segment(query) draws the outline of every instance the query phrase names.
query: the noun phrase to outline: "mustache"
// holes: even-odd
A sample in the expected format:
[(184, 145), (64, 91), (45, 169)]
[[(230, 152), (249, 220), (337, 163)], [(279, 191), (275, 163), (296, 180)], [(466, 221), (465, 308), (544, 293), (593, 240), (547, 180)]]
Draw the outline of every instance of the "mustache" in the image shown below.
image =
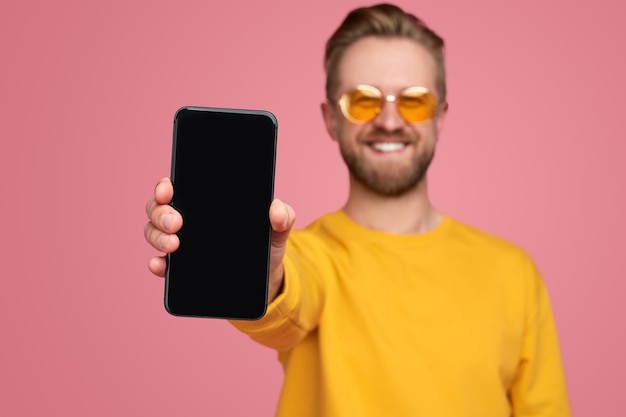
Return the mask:
[(360, 135), (359, 139), (365, 142), (384, 141), (407, 142), (415, 142), (417, 139), (417, 135), (412, 132), (408, 132), (404, 130), (390, 131), (380, 129), (376, 129), (369, 132)]

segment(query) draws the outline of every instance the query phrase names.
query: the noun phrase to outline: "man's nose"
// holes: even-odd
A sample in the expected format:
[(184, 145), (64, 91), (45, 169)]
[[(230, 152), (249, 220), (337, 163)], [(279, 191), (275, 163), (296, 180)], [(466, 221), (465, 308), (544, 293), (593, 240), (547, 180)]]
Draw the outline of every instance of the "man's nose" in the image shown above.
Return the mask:
[(394, 96), (387, 96), (383, 102), (381, 110), (374, 120), (374, 125), (379, 128), (389, 131), (394, 131), (402, 127), (405, 123), (397, 108), (397, 104)]

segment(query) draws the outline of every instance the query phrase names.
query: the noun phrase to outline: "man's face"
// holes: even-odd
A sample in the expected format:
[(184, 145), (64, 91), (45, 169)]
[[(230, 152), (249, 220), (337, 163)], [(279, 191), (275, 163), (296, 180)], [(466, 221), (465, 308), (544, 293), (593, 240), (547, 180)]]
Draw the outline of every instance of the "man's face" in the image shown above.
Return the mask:
[[(399, 115), (395, 102), (386, 102), (376, 118), (366, 123), (358, 124), (347, 121), (336, 104), (324, 103), (323, 110), (327, 128), (333, 139), (338, 142), (342, 156), (354, 180), (373, 192), (388, 196), (397, 196), (415, 188), (422, 180), (433, 157), (439, 131), (445, 112), (445, 106), (430, 120), (420, 124), (409, 123)], [(428, 88), (437, 98), (436, 81), (437, 71), (435, 61), (427, 50), (415, 41), (403, 38), (390, 38), (368, 37), (358, 41), (346, 49), (339, 67), (339, 87), (335, 99), (360, 84), (367, 84), (377, 87), (385, 95), (395, 95), (408, 86), (420, 86)]]

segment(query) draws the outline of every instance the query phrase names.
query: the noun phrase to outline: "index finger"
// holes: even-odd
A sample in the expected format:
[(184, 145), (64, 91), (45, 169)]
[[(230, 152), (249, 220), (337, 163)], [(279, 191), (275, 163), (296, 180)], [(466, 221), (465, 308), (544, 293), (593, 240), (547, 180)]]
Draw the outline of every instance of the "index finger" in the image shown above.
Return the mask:
[(157, 183), (155, 187), (154, 194), (155, 201), (159, 204), (169, 204), (173, 197), (173, 185), (169, 177), (164, 177)]

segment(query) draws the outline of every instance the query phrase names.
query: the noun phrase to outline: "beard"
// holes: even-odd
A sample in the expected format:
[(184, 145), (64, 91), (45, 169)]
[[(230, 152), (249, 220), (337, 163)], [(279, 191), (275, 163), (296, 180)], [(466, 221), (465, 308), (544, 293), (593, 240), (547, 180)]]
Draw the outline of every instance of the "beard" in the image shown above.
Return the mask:
[[(434, 147), (427, 149), (420, 153), (416, 153), (408, 165), (402, 165), (379, 167), (372, 167), (368, 162), (366, 157), (348, 146), (343, 140), (339, 140), (341, 155), (350, 173), (351, 177), (373, 193), (387, 197), (397, 197), (415, 189), (425, 178), (428, 169), (434, 157)], [(397, 140), (404, 137), (404, 141), (415, 145), (419, 140), (415, 137), (404, 132), (391, 134), (380, 131), (376, 131), (357, 139), (359, 143), (369, 142), (368, 137), (375, 137), (379, 139), (389, 136)]]

